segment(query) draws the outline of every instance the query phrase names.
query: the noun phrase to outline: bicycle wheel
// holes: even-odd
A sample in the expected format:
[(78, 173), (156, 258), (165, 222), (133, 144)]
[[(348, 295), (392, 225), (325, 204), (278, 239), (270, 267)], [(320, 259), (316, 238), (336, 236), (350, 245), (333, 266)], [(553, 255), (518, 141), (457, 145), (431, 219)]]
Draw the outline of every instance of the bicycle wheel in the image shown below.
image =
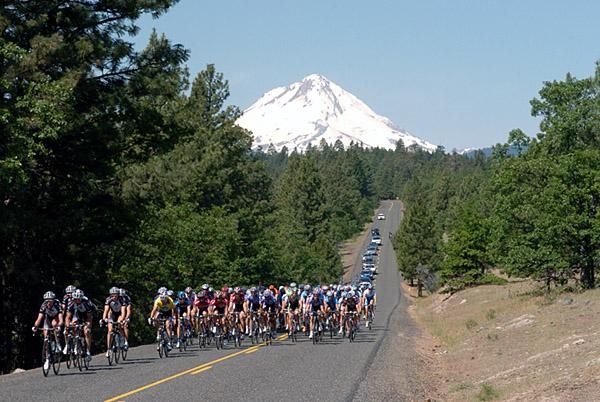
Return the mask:
[(126, 361), (127, 356), (128, 352), (128, 347), (121, 346), (123, 347), (120, 348), (121, 358), (124, 361)]
[(87, 370), (89, 369), (89, 360), (86, 351), (85, 342), (82, 338), (80, 341), (81, 343), (80, 348), (81, 352), (80, 357), (81, 355), (81, 362), (83, 363), (83, 367)]
[(122, 343), (121, 336), (120, 334), (115, 334), (113, 337), (112, 351), (113, 357), (115, 364), (119, 364), (120, 352), (120, 347)]
[(108, 354), (107, 357), (109, 365), (110, 366), (112, 366), (113, 362), (113, 348), (114, 338), (114, 334), (111, 334), (109, 341), (109, 344), (107, 350)]
[(46, 360), (50, 360), (50, 355), (48, 349), (48, 340), (44, 339), (42, 350), (42, 360), (43, 364), (42, 365), (42, 369), (44, 377), (47, 377), (50, 370), (50, 364), (46, 365)]
[(159, 358), (163, 359), (163, 350), (162, 339), (157, 342), (157, 349), (159, 356)]
[(60, 349), (60, 344), (56, 341), (54, 341), (52, 349), (53, 351), (53, 358), (52, 365), (53, 371), (55, 375), (58, 375), (60, 368), (61, 362), (62, 352)]

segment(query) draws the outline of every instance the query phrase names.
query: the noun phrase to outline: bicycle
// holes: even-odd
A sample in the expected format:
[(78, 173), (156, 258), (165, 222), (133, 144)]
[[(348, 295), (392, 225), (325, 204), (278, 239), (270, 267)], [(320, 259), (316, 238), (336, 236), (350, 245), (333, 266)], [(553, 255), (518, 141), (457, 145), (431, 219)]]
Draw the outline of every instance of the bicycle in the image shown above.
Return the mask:
[[(53, 327), (45, 330), (42, 334), (43, 338), (42, 355), (42, 362), (43, 360), (42, 370), (44, 377), (48, 376), (51, 366), (55, 375), (58, 375), (60, 368), (62, 355), (59, 341), (57, 333), (60, 327)], [(37, 330), (36, 327), (34, 330), (34, 337)]]
[[(109, 345), (107, 350), (108, 354), (107, 358), (110, 367), (113, 362), (118, 365), (121, 356), (125, 361), (127, 354), (127, 350), (124, 346), (125, 339), (121, 332), (123, 324), (122, 322), (116, 322), (110, 321), (112, 324), (112, 329), (109, 340)], [(100, 326), (102, 327), (104, 323), (104, 320), (100, 320)]]
[(289, 311), (286, 313), (291, 315), (290, 324), (291, 324), (290, 333), (290, 338), (294, 343), (297, 342), (297, 333), (299, 329), (299, 327), (297, 313)]
[(260, 332), (260, 321), (258, 313), (254, 311), (251, 312), (250, 323), (250, 335), (252, 344), (258, 344), (258, 339)]
[(158, 319), (153, 321), (158, 323), (157, 349), (160, 358), (167, 358), (170, 351), (169, 344), (170, 340), (166, 329), (166, 325), (167, 319), (163, 318)]
[(188, 326), (186, 325), (187, 317), (179, 317), (179, 332), (181, 335), (179, 338), (179, 351), (182, 352), (187, 350), (187, 343), (190, 337)]
[(233, 314), (231, 334), (234, 342), (234, 346), (237, 347), (242, 347), (242, 334), (243, 332), (240, 317), (239, 318), (240, 314), (239, 312), (234, 312)]
[(345, 328), (347, 325), (348, 329), (348, 337), (350, 342), (354, 342), (356, 336), (357, 328), (357, 322), (356, 318), (358, 313), (354, 311), (351, 311), (346, 313), (345, 320)]
[(206, 322), (206, 318), (201, 314), (196, 315), (197, 331), (198, 340), (200, 348), (204, 348), (209, 344), (211, 340)]
[(273, 335), (273, 329), (272, 327), (273, 313), (269, 310), (263, 318), (264, 322), (263, 324), (262, 339), (267, 345), (272, 345)]
[(69, 332), (67, 344), (68, 346), (67, 352), (68, 356), (67, 365), (69, 369), (71, 366), (76, 367), (82, 372), (84, 367), (87, 371), (89, 368), (89, 361), (86, 352), (86, 343), (84, 334), (82, 333), (87, 324), (73, 324), (69, 327), (73, 330)]
[(216, 349), (223, 349), (224, 345), (224, 331), (221, 319), (224, 315), (222, 314), (213, 314), (213, 325), (212, 330), (213, 336), (215, 343)]
[(312, 338), (313, 344), (316, 344), (322, 341), (323, 328), (321, 318), (322, 312), (320, 311), (316, 311), (318, 312), (312, 312), (313, 336)]

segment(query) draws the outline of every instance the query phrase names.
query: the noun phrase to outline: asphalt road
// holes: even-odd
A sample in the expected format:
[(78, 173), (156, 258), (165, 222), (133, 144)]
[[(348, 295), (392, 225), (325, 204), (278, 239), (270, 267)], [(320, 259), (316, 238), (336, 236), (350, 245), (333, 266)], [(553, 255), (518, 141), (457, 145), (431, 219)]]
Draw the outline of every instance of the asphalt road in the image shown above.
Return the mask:
[[(354, 343), (338, 337), (316, 345), (302, 335), (295, 345), (283, 335), (270, 346), (252, 347), (248, 342), (244, 349), (227, 348), (219, 352), (212, 347), (200, 351), (195, 345), (185, 353), (173, 352), (168, 359), (160, 359), (153, 344), (130, 349), (128, 359), (117, 366), (110, 367), (102, 355), (95, 355), (88, 371), (80, 372), (62, 365), (60, 375), (56, 376), (51, 372), (47, 378), (43, 377), (40, 369), (0, 377), (0, 401), (63, 401), (67, 399), (121, 401), (164, 400), (173, 399), (185, 401), (199, 400), (212, 401), (224, 400), (297, 401), (315, 399), (327, 401), (374, 400), (401, 400), (406, 398), (396, 389), (389, 389), (371, 378), (381, 360), (381, 345), (389, 345), (386, 339), (391, 336), (390, 321), (392, 311), (397, 311), (401, 298), (395, 257), (387, 233), (396, 231), (400, 218), (400, 201), (385, 201), (377, 211), (385, 213), (387, 220), (375, 221), (373, 225), (380, 228), (383, 241), (379, 259), (378, 275), (376, 281), (378, 304), (373, 330), (361, 329)], [(360, 270), (360, 255), (354, 268)]]

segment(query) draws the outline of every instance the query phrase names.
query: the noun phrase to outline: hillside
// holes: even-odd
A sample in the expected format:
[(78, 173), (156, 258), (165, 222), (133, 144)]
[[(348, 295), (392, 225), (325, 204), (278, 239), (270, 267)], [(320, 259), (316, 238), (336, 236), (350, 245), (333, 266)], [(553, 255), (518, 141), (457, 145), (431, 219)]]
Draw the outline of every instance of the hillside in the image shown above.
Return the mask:
[(413, 298), (412, 312), (421, 326), (431, 335), (433, 342), (428, 350), (429, 357), (437, 362), (437, 373), (443, 385), (440, 399), (454, 401), (478, 400), (543, 401), (583, 401), (600, 400), (599, 378), (600, 372), (600, 324), (596, 318), (600, 313), (600, 290), (556, 295), (543, 295), (538, 290), (538, 285), (530, 281), (508, 283), (503, 286), (483, 286), (462, 291), (450, 296), (446, 294), (436, 294), (420, 299)]

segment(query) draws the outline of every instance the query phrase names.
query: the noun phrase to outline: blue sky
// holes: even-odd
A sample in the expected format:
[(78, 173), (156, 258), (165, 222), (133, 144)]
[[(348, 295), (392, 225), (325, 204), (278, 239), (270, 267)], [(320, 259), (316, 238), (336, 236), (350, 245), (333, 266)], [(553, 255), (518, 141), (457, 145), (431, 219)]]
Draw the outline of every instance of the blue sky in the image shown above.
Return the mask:
[(270, 89), (297, 81), (312, 73), (322, 74), (363, 100), (375, 111), (418, 136), (448, 149), (485, 146), (505, 141), (510, 130), (517, 127), (534, 136), (540, 122), (530, 116), (529, 100), (536, 96), (544, 81), (561, 80), (568, 71), (580, 79), (593, 74), (596, 60), (600, 60), (600, 2), (593, 0), (563, 1), (543, 0), (418, 0), (408, 1), (302, 0), (240, 0), (218, 1), (182, 0), (157, 21), (145, 16), (138, 22), (141, 31), (134, 41), (142, 49), (152, 28), (192, 51), (188, 64), (192, 78), (209, 63), (214, 63), (230, 82), (230, 103), (246, 108)]

